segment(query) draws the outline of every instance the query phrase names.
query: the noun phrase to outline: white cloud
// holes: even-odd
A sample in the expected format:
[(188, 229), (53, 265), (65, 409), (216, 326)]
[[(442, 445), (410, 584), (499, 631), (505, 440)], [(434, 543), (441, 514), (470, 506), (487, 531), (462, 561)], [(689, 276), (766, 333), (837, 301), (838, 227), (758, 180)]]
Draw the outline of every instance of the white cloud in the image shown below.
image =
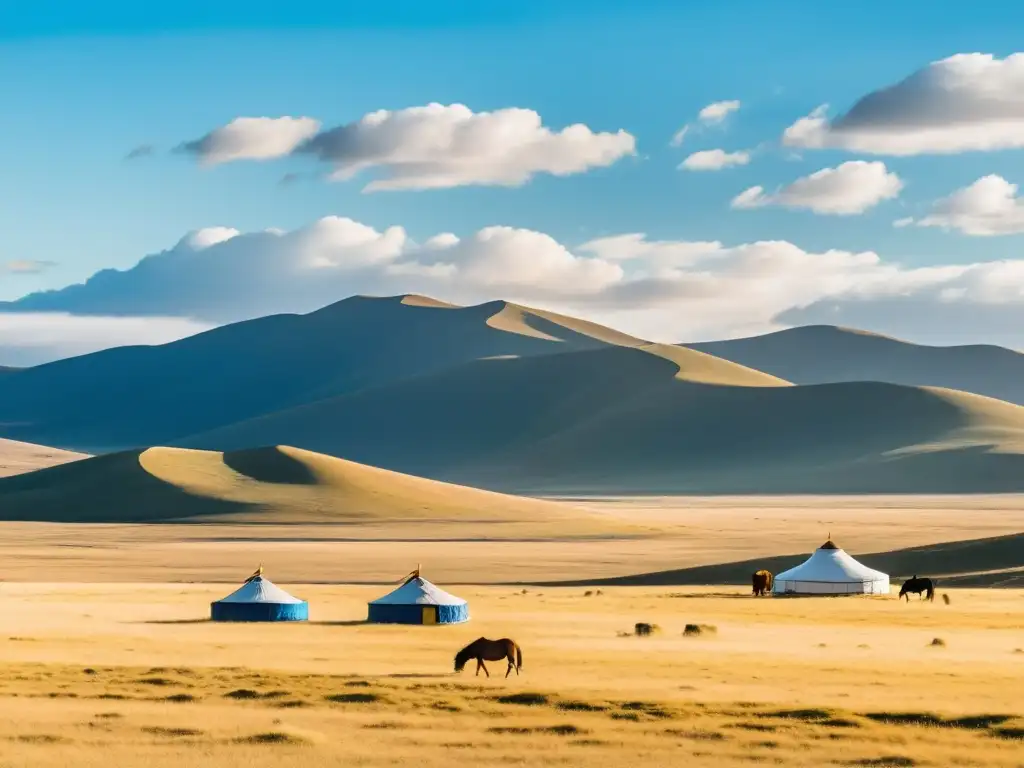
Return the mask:
[[(169, 250), (146, 257), (128, 271), (103, 270), (83, 285), (37, 294), (0, 307), (0, 322), (9, 324), (0, 349), (0, 364), (11, 363), (10, 349), (23, 349), (27, 338), (37, 338), (33, 348), (79, 349), (126, 342), (164, 340), (217, 324), (279, 312), (307, 312), (354, 294), (389, 295), (414, 292), (462, 304), (507, 299), (587, 317), (657, 341), (695, 340), (768, 331), (803, 318), (820, 323), (826, 313), (871, 318), (866, 308), (878, 307), (889, 328), (874, 323), (871, 329), (890, 333), (912, 325), (911, 313), (929, 317), (932, 336), (948, 335), (961, 341), (959, 321), (970, 317), (975, 341), (984, 341), (982, 317), (1017, 321), (1013, 328), (1024, 329), (1024, 260), (917, 268), (884, 260), (875, 252), (807, 251), (787, 241), (762, 241), (730, 245), (715, 241), (657, 240), (635, 232), (602, 237), (571, 247), (541, 232), (495, 225), (461, 237), (447, 231), (417, 242), (400, 226), (379, 229), (344, 217), (326, 217), (294, 231), (268, 230), (238, 234), (196, 249), (187, 237)], [(1012, 333), (992, 324), (991, 333)]]
[(1018, 195), (1018, 186), (997, 175), (988, 175), (936, 202), (933, 206), (932, 213), (920, 219), (901, 219), (894, 223), (897, 227), (913, 224), (920, 227), (935, 227), (957, 231), (974, 236), (992, 236), (1024, 233), (1024, 199)]
[(176, 317), (127, 317), (75, 316), (65, 313), (0, 313), (0, 364), (17, 367), (35, 365), (66, 357), (84, 354), (122, 345), (151, 344), (162, 344), (209, 329), (212, 325)]
[(543, 125), (539, 113), (529, 109), (511, 108), (475, 113), (463, 104), (432, 104), (393, 111), (379, 110), (347, 124), (317, 132), (318, 122), (309, 118), (240, 118), (196, 141), (182, 145), (208, 164), (233, 160), (266, 159), (292, 154), (312, 155), (332, 167), (331, 178), (345, 181), (365, 171), (375, 170), (378, 176), (364, 187), (364, 191), (437, 189), (471, 185), (519, 186), (541, 172), (564, 177), (609, 165), (635, 153), (635, 138), (622, 129), (614, 133), (596, 132), (580, 123), (555, 131)]
[(25, 275), (30, 274), (39, 274), (57, 265), (54, 261), (40, 260), (22, 259), (20, 260), (15, 260), (0, 264), (0, 272)]
[(186, 142), (179, 146), (179, 151), (195, 155), (203, 165), (214, 165), (241, 160), (267, 160), (282, 157), (289, 154), (303, 142), (316, 134), (320, 126), (319, 121), (308, 117), (285, 117), (276, 118), (262, 117), (239, 117), (198, 139)]
[(670, 146), (674, 147), (678, 147), (682, 145), (689, 131), (690, 127), (688, 124), (681, 127), (673, 136), (670, 142)]
[(970, 53), (956, 55), (932, 63), (899, 82), (865, 95), (845, 114), (831, 121), (826, 117), (827, 107), (821, 107), (792, 125), (784, 132), (783, 143), (789, 146), (812, 148), (832, 148), (886, 155), (943, 154), (1024, 147), (1024, 53), (1018, 53), (999, 59), (989, 54)]
[(740, 151), (730, 153), (720, 149), (713, 149), (696, 152), (690, 155), (679, 165), (680, 169), (699, 171), (713, 171), (731, 167), (747, 165), (750, 161), (750, 152)]
[(769, 194), (760, 186), (750, 187), (732, 200), (732, 207), (740, 209), (777, 205), (792, 208), (807, 209), (819, 214), (842, 215), (860, 214), (885, 200), (895, 198), (904, 185), (895, 172), (889, 172), (883, 162), (848, 161), (835, 168), (826, 168), (801, 178)]
[(698, 117), (700, 121), (708, 124), (721, 122), (730, 114), (739, 110), (741, 106), (741, 102), (737, 100), (726, 100), (710, 104), (700, 110)]

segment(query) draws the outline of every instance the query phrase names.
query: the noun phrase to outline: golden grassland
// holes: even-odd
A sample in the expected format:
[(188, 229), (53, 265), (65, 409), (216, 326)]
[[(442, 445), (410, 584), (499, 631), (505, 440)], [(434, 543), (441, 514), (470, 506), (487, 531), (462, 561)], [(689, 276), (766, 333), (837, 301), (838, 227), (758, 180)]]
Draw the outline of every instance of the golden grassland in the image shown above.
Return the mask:
[[(799, 766), (1020, 766), (1024, 752), (1024, 593), (1014, 590), (949, 590), (950, 601), (900, 603), (893, 598), (755, 599), (738, 589), (562, 588), (465, 587), (454, 590), (471, 601), (472, 623), (448, 628), (363, 625), (366, 601), (384, 592), (382, 587), (284, 585), (310, 602), (311, 622), (291, 625), (226, 625), (207, 622), (208, 604), (231, 589), (222, 585), (109, 585), (5, 583), (0, 589), (0, 752), (4, 766), (185, 765), (239, 766), (360, 765), (588, 766), (777, 764)], [(524, 674), (504, 680), (504, 664), (490, 663), (491, 679), (451, 672), (455, 650), (480, 635), (514, 637), (524, 647)], [(626, 636), (638, 620), (656, 623), (661, 630), (650, 637)], [(682, 635), (689, 622), (716, 629), (696, 638)]]
[[(587, 525), (576, 526), (568, 515), (549, 527), (537, 527), (528, 519), (493, 522), (480, 515), (429, 520), (374, 518), (339, 524), (204, 524), (200, 525), (0, 523), (0, 581), (79, 582), (171, 581), (236, 582), (263, 561), (275, 582), (381, 582), (397, 578), (422, 561), (431, 579), (455, 583), (551, 582), (605, 578), (777, 556), (808, 554), (830, 535), (853, 555), (1024, 532), (1024, 495), (999, 496), (779, 497), (663, 497), (572, 500), (571, 507), (596, 519)], [(965, 555), (955, 561), (960, 573), (983, 571), (989, 566), (983, 558)]]

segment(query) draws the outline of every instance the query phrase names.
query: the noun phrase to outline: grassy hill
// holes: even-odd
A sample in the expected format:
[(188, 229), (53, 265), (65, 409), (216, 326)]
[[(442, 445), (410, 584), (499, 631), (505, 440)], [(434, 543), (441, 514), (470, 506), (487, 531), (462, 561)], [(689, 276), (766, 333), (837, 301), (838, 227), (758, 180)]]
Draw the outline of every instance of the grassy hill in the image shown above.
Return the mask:
[[(915, 575), (928, 575), (939, 586), (1024, 588), (1024, 533), (1006, 536), (957, 541), (883, 552), (856, 555), (857, 559), (868, 566), (889, 574), (895, 584)], [(749, 584), (754, 571), (764, 568), (777, 574), (805, 561), (811, 553), (802, 553), (735, 562), (577, 582), (560, 582), (560, 585), (609, 585), (650, 586), (724, 584)]]
[(560, 503), (510, 496), (404, 475), (302, 450), (283, 446), (228, 453), (159, 448), (110, 454), (0, 480), (0, 520), (25, 520), (55, 522), (179, 522), (392, 524), (397, 523), (454, 523), (501, 530), (520, 524), (539, 535), (587, 536), (640, 531)]
[(230, 449), (263, 443), (289, 443), (391, 469), (480, 486), (533, 493), (915, 493), (1024, 491), (1024, 408), (992, 399), (949, 390), (874, 383), (851, 383), (797, 387), (689, 350), (675, 361), (634, 348), (608, 348), (577, 353), (529, 358), (485, 360), (288, 410), (186, 439), (191, 447)]
[(0, 439), (0, 478), (23, 473), (82, 459), (85, 455), (38, 445), (9, 440)]
[(875, 381), (911, 385), (943, 387), (980, 394), (1024, 405), (1024, 354), (997, 346), (983, 345), (937, 347), (914, 344), (880, 335), (832, 326), (805, 326), (756, 337), (685, 345), (691, 348), (767, 372), (799, 384), (814, 384), (853, 381)]
[(196, 433), (316, 400), (380, 385), (411, 376), (434, 372), (472, 360), (502, 356), (530, 356), (619, 345), (640, 346), (647, 342), (592, 323), (503, 302), (460, 308), (415, 295), (385, 298), (354, 297), (306, 315), (278, 315), (230, 325), (162, 346), (116, 348), (0, 376), (0, 436), (95, 453), (162, 444)]

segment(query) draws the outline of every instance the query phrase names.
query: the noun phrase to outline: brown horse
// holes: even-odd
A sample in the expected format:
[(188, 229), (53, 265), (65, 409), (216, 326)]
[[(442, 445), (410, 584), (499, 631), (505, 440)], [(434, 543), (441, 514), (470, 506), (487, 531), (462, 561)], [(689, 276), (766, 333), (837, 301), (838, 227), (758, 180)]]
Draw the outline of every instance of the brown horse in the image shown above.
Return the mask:
[(754, 596), (764, 596), (770, 593), (772, 589), (774, 580), (773, 574), (766, 570), (759, 570), (752, 574), (752, 583)]
[(513, 640), (506, 638), (494, 640), (482, 637), (471, 643), (456, 654), (454, 668), (457, 673), (462, 671), (469, 659), (475, 659), (477, 663), (476, 676), (482, 668), (489, 678), (489, 673), (483, 661), (493, 661), (508, 660), (508, 667), (505, 677), (509, 676), (514, 669), (518, 675), (522, 667), (522, 650)]

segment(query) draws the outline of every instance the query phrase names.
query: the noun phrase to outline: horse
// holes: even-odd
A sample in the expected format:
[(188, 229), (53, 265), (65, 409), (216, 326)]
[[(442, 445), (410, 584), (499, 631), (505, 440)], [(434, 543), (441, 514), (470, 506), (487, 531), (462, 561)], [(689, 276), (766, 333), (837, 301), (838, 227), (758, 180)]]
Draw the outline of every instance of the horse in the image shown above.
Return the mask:
[(766, 570), (757, 570), (752, 576), (753, 596), (763, 596), (769, 594), (772, 590), (774, 579), (773, 574)]
[(899, 598), (906, 597), (909, 603), (909, 593), (915, 593), (927, 600), (934, 601), (934, 586), (931, 579), (925, 577), (919, 578), (916, 574), (910, 579), (905, 581), (901, 587), (899, 594)]
[(467, 662), (471, 659), (475, 659), (477, 663), (476, 674), (482, 669), (489, 678), (489, 673), (483, 661), (493, 661), (508, 660), (508, 666), (505, 677), (509, 676), (514, 669), (518, 675), (522, 667), (522, 650), (514, 641), (508, 638), (493, 640), (481, 637), (468, 645), (457, 653), (454, 660), (454, 668), (456, 673), (462, 672)]

